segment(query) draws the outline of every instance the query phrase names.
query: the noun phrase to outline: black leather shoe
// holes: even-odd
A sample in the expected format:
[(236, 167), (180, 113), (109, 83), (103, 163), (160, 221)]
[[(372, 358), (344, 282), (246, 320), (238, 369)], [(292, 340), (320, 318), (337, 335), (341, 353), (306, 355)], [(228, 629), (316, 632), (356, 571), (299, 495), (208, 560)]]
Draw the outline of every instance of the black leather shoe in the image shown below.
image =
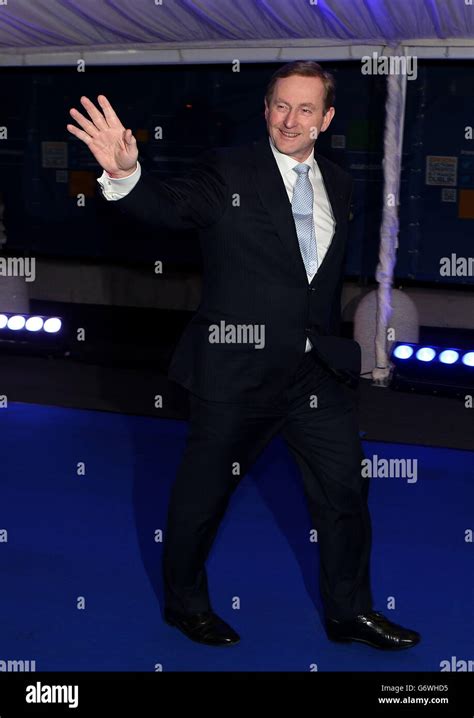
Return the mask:
[(164, 613), (165, 621), (170, 625), (176, 627), (189, 638), (194, 641), (205, 644), (215, 646), (224, 646), (233, 645), (239, 642), (240, 638), (238, 634), (226, 623), (212, 611), (190, 614), (183, 614), (177, 613), (169, 609), (165, 609)]
[(362, 614), (351, 620), (341, 621), (334, 619), (326, 619), (326, 630), (329, 639), (338, 642), (350, 642), (354, 641), (364, 643), (376, 648), (387, 650), (398, 650), (412, 647), (419, 643), (421, 636), (417, 632), (403, 627), (390, 621), (382, 614), (374, 611)]

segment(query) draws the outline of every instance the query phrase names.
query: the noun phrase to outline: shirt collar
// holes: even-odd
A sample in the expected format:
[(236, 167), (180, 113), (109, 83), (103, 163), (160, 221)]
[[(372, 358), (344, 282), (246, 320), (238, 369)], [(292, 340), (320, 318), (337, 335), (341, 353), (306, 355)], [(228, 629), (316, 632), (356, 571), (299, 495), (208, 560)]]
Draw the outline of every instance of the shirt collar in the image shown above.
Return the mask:
[[(296, 165), (301, 163), (287, 155), (280, 152), (275, 146), (270, 135), (269, 137), (269, 143), (281, 174), (284, 175), (291, 171)], [(315, 161), (314, 156), (314, 146), (309, 156), (304, 160), (303, 164), (309, 164), (310, 170), (314, 172), (314, 165)]]

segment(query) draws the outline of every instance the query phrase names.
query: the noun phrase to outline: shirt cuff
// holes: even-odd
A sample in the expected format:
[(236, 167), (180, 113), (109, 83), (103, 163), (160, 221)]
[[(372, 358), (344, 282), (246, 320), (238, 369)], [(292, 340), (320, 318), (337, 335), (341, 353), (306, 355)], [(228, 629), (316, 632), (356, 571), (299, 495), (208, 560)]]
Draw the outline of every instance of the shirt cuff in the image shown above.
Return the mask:
[(139, 162), (137, 162), (137, 169), (130, 175), (123, 178), (113, 178), (104, 170), (101, 176), (97, 180), (101, 188), (103, 196), (110, 201), (118, 200), (128, 195), (139, 181), (141, 174), (141, 167)]

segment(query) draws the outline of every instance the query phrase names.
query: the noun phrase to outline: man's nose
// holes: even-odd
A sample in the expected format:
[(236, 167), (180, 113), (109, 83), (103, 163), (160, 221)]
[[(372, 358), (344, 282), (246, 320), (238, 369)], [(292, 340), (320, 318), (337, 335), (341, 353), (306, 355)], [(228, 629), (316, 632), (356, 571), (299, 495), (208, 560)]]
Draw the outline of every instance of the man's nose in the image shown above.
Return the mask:
[(294, 127), (297, 123), (297, 121), (296, 112), (291, 111), (287, 114), (284, 121), (284, 125), (288, 128)]

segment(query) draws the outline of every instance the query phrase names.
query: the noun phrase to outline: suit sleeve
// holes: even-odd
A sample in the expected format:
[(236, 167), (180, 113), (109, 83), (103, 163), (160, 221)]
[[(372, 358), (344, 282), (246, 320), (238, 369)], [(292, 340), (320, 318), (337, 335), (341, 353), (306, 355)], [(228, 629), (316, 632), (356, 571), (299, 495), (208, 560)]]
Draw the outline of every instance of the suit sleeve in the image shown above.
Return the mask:
[(226, 182), (219, 168), (219, 159), (215, 150), (200, 155), (188, 172), (182, 176), (164, 180), (160, 180), (143, 170), (138, 182), (128, 195), (120, 200), (118, 204), (122, 212), (152, 227), (176, 230), (183, 230), (208, 227), (218, 222), (225, 210), (227, 199), (227, 187)]

